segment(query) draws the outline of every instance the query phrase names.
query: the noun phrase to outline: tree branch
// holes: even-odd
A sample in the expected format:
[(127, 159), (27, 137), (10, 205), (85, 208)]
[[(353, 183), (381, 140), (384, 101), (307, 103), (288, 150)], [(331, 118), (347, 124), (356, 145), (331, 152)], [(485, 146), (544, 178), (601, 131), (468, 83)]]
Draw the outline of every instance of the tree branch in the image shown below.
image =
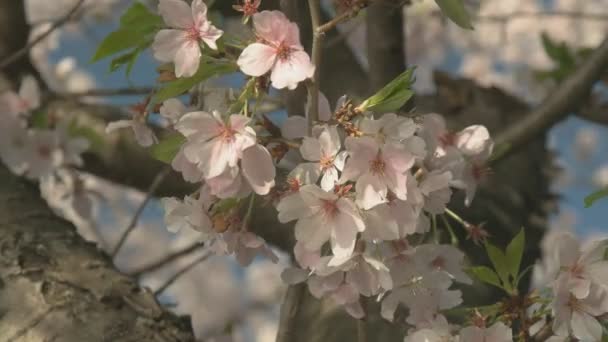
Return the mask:
[(172, 276), (168, 278), (166, 282), (160, 286), (154, 291), (154, 295), (158, 295), (164, 292), (168, 288), (175, 283), (175, 281), (183, 275), (188, 272), (197, 265), (211, 257), (213, 255), (210, 253), (206, 253), (197, 258), (181, 269)]
[(312, 46), (312, 57), (311, 55), (312, 62), (315, 66), (315, 71), (312, 80), (308, 84), (309, 110), (307, 111), (308, 135), (312, 136), (312, 129), (314, 122), (318, 120), (318, 114), (319, 92), (320, 88), (319, 81), (319, 71), (321, 63), (322, 52), (323, 32), (319, 32), (318, 30), (321, 24), (321, 17), (320, 0), (308, 0), (309, 8), (311, 17), (313, 37)]
[(189, 255), (199, 250), (205, 246), (201, 243), (197, 242), (178, 251), (169, 254), (163, 257), (158, 260), (142, 266), (140, 266), (128, 271), (128, 274), (136, 278), (137, 278), (144, 274), (153, 272), (175, 261), (184, 256)]
[(168, 176), (171, 170), (171, 166), (165, 166), (165, 168), (156, 176), (147, 192), (146, 196), (134, 214), (132, 219), (129, 225), (121, 235), (117, 243), (110, 254), (114, 259), (126, 241), (128, 237), (135, 228), (140, 217), (149, 201), (152, 199), (157, 189), (162, 183), (166, 176)]
[(2, 286), (0, 300), (0, 340), (5, 341), (18, 337), (24, 331), (30, 336), (36, 336), (38, 340), (79, 341), (162, 341), (180, 342), (195, 341), (188, 319), (181, 319), (162, 308), (149, 291), (141, 289), (134, 279), (115, 270), (111, 259), (98, 250), (95, 244), (84, 241), (69, 222), (56, 217), (40, 197), (35, 186), (24, 182), (0, 165), (0, 240), (2, 244), (2, 256), (0, 260), (0, 277)]
[(503, 158), (517, 150), (575, 110), (587, 98), (592, 87), (608, 66), (608, 38), (606, 38), (596, 50), (563, 82), (555, 89), (539, 107), (497, 135), (495, 141), (497, 146), (502, 146), (507, 150), (502, 156)]
[(561, 17), (585, 20), (608, 20), (608, 13), (594, 13), (578, 11), (569, 11), (566, 10), (562, 11), (543, 11), (539, 12), (521, 11), (515, 11), (507, 14), (497, 15), (489, 15), (477, 16), (475, 20), (482, 21), (488, 21), (501, 22), (503, 23), (512, 20), (526, 18), (551, 17)]
[(58, 94), (57, 97), (60, 97), (68, 99), (75, 99), (83, 97), (97, 97), (120, 96), (145, 95), (149, 94), (155, 89), (152, 87), (128, 87), (130, 88), (103, 89), (105, 88), (92, 89), (79, 92), (74, 92)]
[(29, 50), (37, 44), (48, 37), (50, 34), (68, 22), (81, 6), (84, 2), (84, 0), (79, 0), (70, 10), (67, 14), (53, 23), (50, 28), (35, 39), (31, 41), (22, 48), (16, 51), (1, 61), (0, 62), (0, 69), (3, 69), (9, 66), (14, 62), (18, 60), (23, 56), (28, 53)]
[(298, 311), (306, 290), (306, 284), (304, 283), (297, 284), (288, 286), (285, 296), (280, 309), (280, 316), (276, 342), (290, 342), (295, 341)]

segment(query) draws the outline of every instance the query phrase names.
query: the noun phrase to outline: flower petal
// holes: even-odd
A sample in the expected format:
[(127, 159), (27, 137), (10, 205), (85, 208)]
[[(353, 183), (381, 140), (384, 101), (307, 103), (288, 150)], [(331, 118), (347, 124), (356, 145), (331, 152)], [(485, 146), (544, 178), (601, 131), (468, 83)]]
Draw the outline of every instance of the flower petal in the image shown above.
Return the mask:
[(276, 50), (273, 48), (267, 45), (259, 43), (253, 43), (246, 47), (238, 58), (237, 63), (241, 71), (245, 74), (251, 76), (258, 77), (263, 75), (270, 71), (274, 64), (276, 59)]
[(247, 179), (253, 191), (260, 195), (266, 195), (275, 184), (275, 179), (276, 173), (270, 153), (261, 145), (257, 144), (244, 150), (241, 162), (244, 177)]
[(193, 25), (193, 21), (192, 12), (190, 7), (185, 1), (179, 0), (160, 0), (159, 2), (158, 9), (165, 22), (169, 27), (185, 29)]

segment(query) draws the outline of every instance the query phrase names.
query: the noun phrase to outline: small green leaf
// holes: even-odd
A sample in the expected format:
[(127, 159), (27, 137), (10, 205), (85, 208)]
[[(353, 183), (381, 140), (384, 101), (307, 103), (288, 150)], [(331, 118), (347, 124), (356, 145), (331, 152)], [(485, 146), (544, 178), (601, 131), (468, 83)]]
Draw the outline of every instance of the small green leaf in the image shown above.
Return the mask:
[(568, 65), (575, 66), (575, 58), (572, 51), (570, 49), (565, 43), (558, 43), (553, 41), (546, 33), (542, 33), (541, 38), (542, 44), (545, 51), (550, 58), (559, 65), (564, 66)]
[(38, 110), (32, 114), (30, 118), (32, 127), (41, 129), (42, 128), (48, 128), (49, 123), (48, 120), (48, 114), (46, 111)]
[(156, 159), (165, 163), (170, 164), (179, 151), (179, 150), (186, 140), (185, 137), (180, 134), (174, 134), (164, 139), (157, 144), (153, 145), (150, 149), (151, 155)]
[(125, 70), (125, 74), (128, 78), (136, 61), (140, 55), (142, 51), (144, 51), (151, 43), (151, 41), (148, 41), (129, 52), (119, 56), (115, 58), (110, 62), (109, 71), (111, 73), (116, 71), (122, 67), (126, 66)]
[(497, 275), (493, 270), (488, 267), (484, 266), (477, 266), (469, 268), (469, 273), (474, 277), (483, 282), (497, 287), (503, 289), (503, 287)]
[(585, 207), (585, 208), (589, 208), (590, 207), (597, 201), (605, 197), (608, 197), (608, 188), (600, 190), (599, 190), (589, 195), (584, 199)]
[(105, 144), (104, 137), (91, 127), (84, 125), (79, 125), (77, 120), (73, 119), (71, 122), (68, 129), (69, 135), (73, 137), (79, 137), (84, 138), (88, 140), (90, 145), (90, 150), (94, 152), (101, 152)]
[(154, 98), (155, 103), (159, 103), (171, 98), (179, 96), (186, 92), (199, 83), (213, 76), (230, 73), (236, 71), (237, 69), (235, 65), (230, 63), (221, 62), (221, 63), (210, 64), (202, 62), (196, 74), (191, 77), (185, 78), (180, 78), (174, 81), (166, 83), (155, 95)]
[(154, 29), (159, 27), (163, 24), (163, 20), (160, 16), (155, 14), (149, 10), (146, 6), (139, 2), (136, 2), (121, 16), (120, 21), (121, 27), (126, 28), (130, 28), (134, 30), (147, 32)]
[(135, 31), (127, 29), (120, 29), (109, 34), (101, 43), (91, 61), (94, 62), (120, 52), (137, 46), (142, 42), (142, 35)]
[(413, 72), (415, 68), (410, 68), (400, 75), (372, 96), (359, 105), (358, 109), (364, 111), (368, 110), (378, 113), (383, 113), (395, 111), (401, 108), (414, 94), (411, 88), (413, 81)]
[(505, 254), (498, 248), (490, 243), (486, 243), (486, 250), (492, 264), (498, 275), (503, 282), (506, 287), (509, 283), (509, 272), (507, 260)]
[(506, 255), (509, 272), (513, 279), (517, 279), (519, 273), (521, 262), (523, 255), (525, 243), (525, 235), (523, 227), (509, 244), (506, 249)]
[(465, 29), (473, 29), (470, 15), (468, 13), (462, 0), (435, 0), (438, 5), (441, 9), (444, 14), (451, 20), (459, 26)]

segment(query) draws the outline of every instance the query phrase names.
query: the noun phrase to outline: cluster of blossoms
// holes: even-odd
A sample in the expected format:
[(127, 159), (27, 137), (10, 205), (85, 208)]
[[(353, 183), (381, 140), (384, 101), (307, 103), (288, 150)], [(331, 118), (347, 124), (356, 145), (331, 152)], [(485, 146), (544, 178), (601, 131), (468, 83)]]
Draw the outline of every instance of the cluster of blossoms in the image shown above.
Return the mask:
[[(376, 113), (367, 106), (368, 100), (357, 106), (344, 95), (332, 110), (324, 94), (318, 93), (319, 106), (303, 117), (289, 117), (280, 125), (249, 110), (248, 100), (258, 101), (269, 85), (277, 89), (292, 89), (315, 74), (315, 68), (300, 41), (298, 26), (279, 11), (256, 12), (260, 1), (246, 1), (236, 8), (252, 19), (255, 41), (240, 50), (234, 60), (242, 73), (252, 78), (238, 99), (229, 99), (226, 105), (203, 109), (186, 107), (178, 98), (165, 101), (159, 109), (168, 129), (183, 140), (170, 164), (186, 181), (200, 185), (198, 191), (182, 199), (163, 198), (166, 225), (171, 232), (191, 230), (216, 254), (234, 254), (241, 265), (248, 265), (259, 254), (278, 259), (262, 238), (250, 228), (252, 217), (260, 206), (275, 206), (280, 223), (294, 222), (296, 266), (284, 270), (282, 277), (287, 284), (306, 283), (314, 297), (332, 299), (354, 317), (360, 319), (367, 315), (361, 303), (363, 296), (381, 301), (381, 315), (390, 322), (402, 317), (410, 328), (404, 341), (513, 341), (511, 320), (498, 315), (491, 319), (480, 314), (469, 326), (460, 327), (449, 325), (444, 312), (462, 304), (462, 293), (453, 285), (473, 283), (465, 271), (465, 254), (454, 245), (442, 244), (427, 233), (436, 227), (436, 215), (443, 215), (455, 189), (464, 191), (465, 205), (472, 204), (478, 184), (487, 175), (494, 144), (485, 126), (473, 125), (458, 131), (449, 130), (441, 115), (434, 113), (410, 117), (391, 113)], [(604, 293), (608, 279), (593, 272), (606, 272), (604, 257), (605, 245), (601, 244), (587, 253), (572, 255), (574, 249), (565, 245), (552, 270), (553, 329), (558, 339), (570, 334), (584, 341), (596, 341), (602, 332), (596, 317), (607, 312)], [(201, 0), (194, 0), (190, 6), (180, 0), (160, 0), (159, 11), (168, 27), (157, 32), (152, 48), (157, 60), (173, 63), (175, 77), (188, 77), (197, 73), (204, 52), (217, 56), (223, 33), (207, 20), (207, 8)], [(149, 100), (135, 108), (133, 119), (110, 124), (108, 130), (130, 126), (141, 145), (150, 146), (159, 141), (147, 124)], [(487, 232), (463, 222), (464, 227), (477, 240), (487, 238)], [(571, 243), (565, 237), (560, 243)]]
[[(602, 340), (603, 330), (599, 317), (608, 313), (608, 262), (606, 255), (608, 248), (608, 240), (593, 240), (582, 246), (575, 236), (568, 232), (553, 232), (546, 235), (542, 248), (544, 256), (542, 262), (536, 266), (536, 286), (542, 295), (547, 296), (548, 307), (535, 307), (534, 310), (542, 314), (543, 310), (549, 312), (552, 317), (552, 328), (555, 335), (550, 340), (556, 342), (568, 340), (570, 335), (581, 341), (598, 341)], [(542, 320), (533, 329), (538, 330), (546, 323)]]
[[(76, 198), (80, 196), (82, 188), (78, 186), (80, 183), (77, 173), (71, 172), (71, 168), (81, 166), (83, 161), (80, 155), (88, 149), (89, 143), (87, 139), (73, 135), (70, 126), (72, 122), (70, 117), (53, 117), (40, 109), (41, 99), (39, 87), (36, 80), (30, 76), (25, 76), (22, 81), (19, 91), (15, 92), (10, 90), (0, 94), (0, 113), (2, 117), (0, 124), (0, 159), (13, 173), (24, 176), (32, 180), (40, 180), (42, 190), (46, 189), (52, 184), (65, 187), (69, 184), (70, 194), (64, 193), (65, 197)], [(80, 205), (79, 213), (84, 217), (88, 217), (90, 211), (84, 200)], [(79, 201), (73, 200), (74, 204)]]

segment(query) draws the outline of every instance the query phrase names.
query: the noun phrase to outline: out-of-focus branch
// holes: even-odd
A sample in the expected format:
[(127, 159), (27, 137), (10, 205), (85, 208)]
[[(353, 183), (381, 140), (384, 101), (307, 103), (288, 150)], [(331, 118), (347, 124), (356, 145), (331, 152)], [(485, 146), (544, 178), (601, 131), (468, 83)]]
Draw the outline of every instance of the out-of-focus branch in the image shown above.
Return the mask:
[(319, 81), (319, 71), (321, 63), (323, 38), (324, 34), (324, 31), (319, 31), (321, 20), (320, 0), (308, 0), (309, 7), (311, 18), (313, 36), (312, 47), (312, 62), (315, 66), (315, 71), (313, 77), (308, 84), (309, 110), (307, 111), (308, 135), (312, 135), (312, 128), (314, 123), (318, 118), (318, 112), (319, 92), (320, 88)]
[(291, 342), (296, 340), (295, 336), (296, 332), (297, 315), (300, 307), (301, 302), (306, 290), (306, 286), (304, 282), (299, 284), (291, 285), (288, 288), (280, 309), (280, 317), (277, 335), (276, 342)]
[(128, 87), (130, 88), (102, 89), (93, 89), (77, 92), (64, 93), (56, 95), (59, 97), (77, 99), (83, 97), (91, 97), (122, 96), (143, 95), (147, 95), (151, 93), (154, 89), (153, 87)]
[(129, 225), (121, 235), (117, 243), (110, 254), (114, 259), (126, 241), (129, 236), (136, 227), (138, 221), (146, 206), (152, 198), (158, 188), (162, 183), (164, 179), (168, 176), (171, 170), (170, 166), (166, 166), (155, 178), (150, 186), (144, 199), (140, 205), (137, 209), (132, 218)]
[(167, 279), (165, 283), (158, 287), (154, 292), (155, 295), (158, 295), (164, 292), (168, 288), (175, 283), (178, 279), (197, 265), (206, 260), (213, 254), (209, 253), (206, 253), (197, 258), (181, 269), (169, 278)]
[(475, 17), (477, 21), (496, 22), (504, 23), (512, 20), (528, 18), (551, 17), (563, 17), (572, 19), (591, 20), (599, 20), (601, 21), (608, 20), (608, 13), (596, 13), (577, 11), (569, 11), (565, 10), (563, 11), (542, 11), (538, 12), (522, 11), (515, 11), (507, 14), (495, 15), (484, 15)]
[(200, 243), (195, 243), (175, 252), (169, 254), (163, 257), (158, 260), (142, 266), (132, 269), (127, 272), (134, 277), (138, 277), (144, 274), (156, 271), (165, 266), (177, 260), (182, 257), (189, 255), (202, 248), (204, 245)]
[(315, 34), (323, 34), (333, 29), (339, 24), (352, 18), (358, 15), (358, 14), (363, 8), (367, 7), (367, 3), (365, 1), (361, 1), (361, 2), (354, 4), (352, 8), (346, 11), (335, 17), (329, 21), (319, 26), (315, 30)]
[(583, 119), (596, 123), (604, 125), (608, 125), (608, 103), (599, 101), (592, 96), (589, 102), (582, 105), (580, 109), (577, 110), (577, 116)]
[(405, 39), (404, 34), (404, 20), (401, 7), (398, 7), (391, 3), (380, 1), (375, 1), (367, 10), (366, 18), (367, 24), (367, 52), (369, 64), (369, 74), (371, 90), (372, 92), (380, 89), (406, 69), (406, 60), (404, 48)]
[(59, 19), (53, 23), (49, 29), (17, 51), (7, 57), (0, 62), (0, 69), (6, 68), (16, 61), (29, 52), (30, 49), (48, 37), (52, 33), (59, 28), (68, 22), (77, 11), (84, 2), (84, 0), (78, 0), (78, 2), (71, 8), (67, 14)]
[(536, 109), (498, 134), (495, 141), (497, 146), (502, 146), (506, 149), (502, 156), (503, 157), (516, 151), (527, 143), (575, 110), (589, 95), (590, 89), (608, 67), (608, 37), (601, 44), (565, 81), (558, 85), (556, 89), (550, 93), (546, 100)]

